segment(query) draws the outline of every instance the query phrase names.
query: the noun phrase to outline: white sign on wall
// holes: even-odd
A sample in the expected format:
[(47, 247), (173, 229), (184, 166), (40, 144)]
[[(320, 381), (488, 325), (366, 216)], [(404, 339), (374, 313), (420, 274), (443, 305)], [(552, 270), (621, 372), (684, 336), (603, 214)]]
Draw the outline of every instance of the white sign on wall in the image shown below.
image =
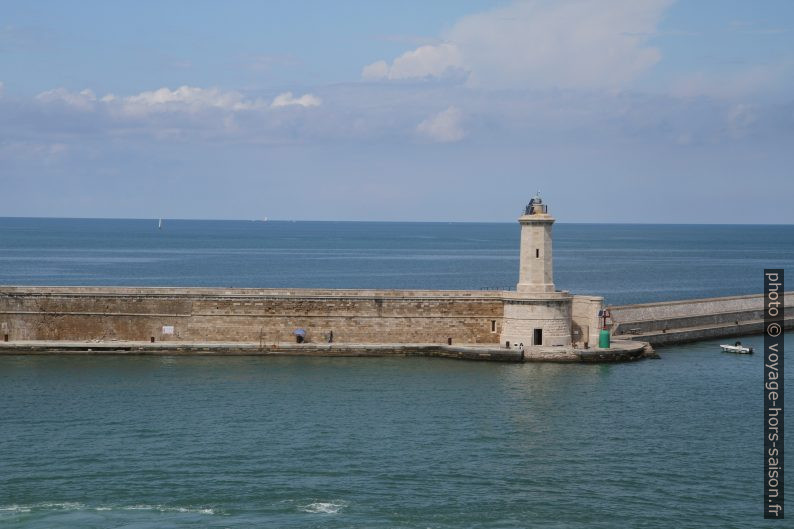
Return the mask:
[(163, 326), (162, 327), (162, 334), (173, 335), (174, 333), (174, 326), (170, 325), (165, 325)]

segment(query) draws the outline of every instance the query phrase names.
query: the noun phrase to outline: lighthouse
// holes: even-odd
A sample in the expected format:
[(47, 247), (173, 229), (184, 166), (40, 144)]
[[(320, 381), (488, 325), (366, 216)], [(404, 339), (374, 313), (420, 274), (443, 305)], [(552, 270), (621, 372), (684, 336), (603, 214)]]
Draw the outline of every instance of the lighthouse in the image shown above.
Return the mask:
[(552, 268), (552, 226), (555, 220), (548, 212), (548, 206), (544, 204), (538, 192), (531, 200), (518, 220), (521, 226), (520, 243), (520, 257), (519, 280), (517, 287), (518, 293), (546, 293), (555, 291)]
[(552, 230), (555, 219), (549, 214), (548, 205), (541, 199), (539, 191), (528, 203), (518, 220), (520, 227), (520, 259), (517, 288), (513, 291), (505, 291), (503, 295), (504, 309), (501, 328), (500, 341), (504, 347), (542, 347), (553, 352), (555, 347), (586, 347), (597, 344), (599, 330), (598, 313), (603, 307), (603, 297), (571, 294), (567, 290), (556, 290), (553, 277)]
[(570, 346), (572, 342), (572, 315), (573, 297), (568, 291), (556, 291), (553, 278), (552, 229), (555, 219), (549, 214), (548, 207), (537, 193), (528, 203), (518, 220), (520, 227), (520, 261), (517, 287), (515, 291), (505, 292), (503, 325), (500, 340), (506, 347), (541, 347)]

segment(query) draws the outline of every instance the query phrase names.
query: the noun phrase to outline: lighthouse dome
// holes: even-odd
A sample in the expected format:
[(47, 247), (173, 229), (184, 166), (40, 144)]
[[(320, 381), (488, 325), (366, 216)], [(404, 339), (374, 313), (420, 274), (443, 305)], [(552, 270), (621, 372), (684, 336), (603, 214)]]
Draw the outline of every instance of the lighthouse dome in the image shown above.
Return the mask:
[(525, 208), (524, 215), (532, 215), (542, 213), (547, 213), (547, 206), (543, 202), (540, 196), (540, 192), (538, 191), (535, 196), (532, 197), (530, 201)]

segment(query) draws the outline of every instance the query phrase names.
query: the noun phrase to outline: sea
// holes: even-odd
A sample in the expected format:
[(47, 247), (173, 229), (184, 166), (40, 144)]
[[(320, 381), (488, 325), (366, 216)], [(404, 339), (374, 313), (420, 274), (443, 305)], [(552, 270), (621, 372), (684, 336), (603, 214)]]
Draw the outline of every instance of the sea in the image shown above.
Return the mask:
[[(0, 528), (555, 528), (758, 528), (787, 526), (763, 519), (762, 355), (721, 354), (718, 339), (658, 349), (662, 359), (610, 365), (493, 364), (425, 358), (104, 357), (0, 356)], [(518, 224), (200, 221), (157, 219), (133, 220), (0, 218), (0, 284), (468, 289), (511, 289), (518, 277)], [(603, 295), (610, 305), (761, 293), (763, 268), (794, 268), (794, 226), (559, 224), (554, 227), (554, 266), (556, 287), (573, 292)], [(761, 336), (746, 336), (741, 341), (762, 351)]]

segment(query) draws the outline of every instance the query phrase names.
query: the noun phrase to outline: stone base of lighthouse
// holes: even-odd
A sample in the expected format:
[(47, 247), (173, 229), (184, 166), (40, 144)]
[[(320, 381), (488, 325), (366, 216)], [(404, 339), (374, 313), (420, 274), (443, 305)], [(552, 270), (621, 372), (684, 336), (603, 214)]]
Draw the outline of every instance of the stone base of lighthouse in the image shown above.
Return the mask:
[(517, 345), (526, 347), (535, 346), (570, 346), (572, 342), (572, 328), (571, 330), (573, 297), (567, 292), (532, 293), (510, 293), (504, 300), (504, 315), (500, 340), (504, 346), (509, 342), (510, 347)]
[(566, 290), (550, 293), (536, 293), (532, 294), (517, 292), (505, 293), (503, 300), (504, 308), (500, 340), (502, 346), (516, 347), (552, 346), (596, 347), (600, 329), (599, 312), (603, 307), (603, 298), (599, 296), (571, 295)]

